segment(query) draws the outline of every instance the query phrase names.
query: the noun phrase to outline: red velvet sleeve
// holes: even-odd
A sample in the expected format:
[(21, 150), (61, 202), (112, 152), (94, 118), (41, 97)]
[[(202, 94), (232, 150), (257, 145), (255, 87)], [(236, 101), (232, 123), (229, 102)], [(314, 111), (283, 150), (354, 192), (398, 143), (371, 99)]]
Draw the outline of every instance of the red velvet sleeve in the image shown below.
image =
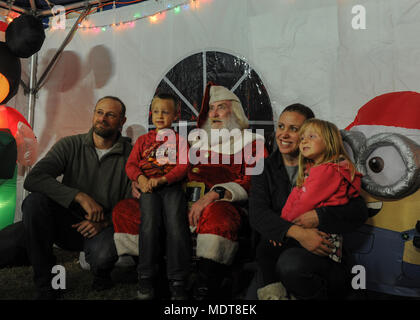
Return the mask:
[(130, 154), (125, 167), (128, 178), (133, 181), (137, 181), (138, 177), (142, 174), (143, 174), (142, 170), (140, 168), (140, 161), (142, 160), (141, 155), (143, 150), (142, 149), (144, 145), (146, 135), (141, 135), (137, 140)]
[(188, 142), (177, 134), (176, 136), (177, 138), (176, 144), (177, 148), (177, 164), (172, 170), (168, 172), (165, 176), (168, 181), (168, 184), (171, 184), (177, 181), (180, 181), (186, 177), (188, 168), (188, 155), (189, 149)]

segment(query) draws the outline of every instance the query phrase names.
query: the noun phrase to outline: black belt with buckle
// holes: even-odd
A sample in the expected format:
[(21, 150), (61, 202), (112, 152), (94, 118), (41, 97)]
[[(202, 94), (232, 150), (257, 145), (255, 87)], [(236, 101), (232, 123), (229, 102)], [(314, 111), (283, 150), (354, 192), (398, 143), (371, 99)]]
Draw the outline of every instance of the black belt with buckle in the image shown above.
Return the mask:
[(203, 182), (199, 182), (193, 181), (191, 182), (187, 182), (184, 187), (187, 200), (189, 204), (190, 205), (195, 202), (199, 200), (208, 190)]

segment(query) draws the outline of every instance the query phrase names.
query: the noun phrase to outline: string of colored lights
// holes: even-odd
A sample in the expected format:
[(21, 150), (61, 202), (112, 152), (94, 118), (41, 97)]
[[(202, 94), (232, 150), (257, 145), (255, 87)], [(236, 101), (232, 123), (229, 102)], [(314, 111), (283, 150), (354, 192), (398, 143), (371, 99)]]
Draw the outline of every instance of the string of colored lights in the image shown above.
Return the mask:
[[(117, 29), (125, 27), (134, 28), (136, 21), (148, 18), (151, 23), (156, 23), (160, 20), (165, 19), (167, 11), (173, 11), (176, 15), (182, 10), (180, 9), (187, 10), (191, 8), (195, 9), (199, 9), (199, 2), (209, 2), (213, 0), (188, 0), (176, 5), (172, 5), (170, 4), (165, 8), (152, 14), (142, 16), (139, 12), (135, 13), (132, 19), (115, 23), (100, 25), (89, 26), (86, 20), (79, 25), (79, 29), (85, 30), (86, 31), (91, 30), (95, 32), (105, 31), (111, 28), (115, 28)], [(98, 6), (89, 11), (88, 15), (89, 15), (101, 8), (106, 6), (118, 4), (128, 4), (140, 2), (144, 0), (137, 0), (133, 1), (125, 2), (119, 1), (111, 2), (104, 4)], [(72, 12), (79, 12), (75, 10), (71, 10), (73, 11), (66, 12), (66, 15)], [(57, 30), (58, 28), (51, 27), (50, 30)]]

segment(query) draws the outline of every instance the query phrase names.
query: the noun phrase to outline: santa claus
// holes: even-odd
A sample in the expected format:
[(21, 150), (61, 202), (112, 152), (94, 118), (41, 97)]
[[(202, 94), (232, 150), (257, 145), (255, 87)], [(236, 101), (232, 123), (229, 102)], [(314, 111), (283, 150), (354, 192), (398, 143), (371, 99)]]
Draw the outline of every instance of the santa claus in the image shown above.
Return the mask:
[[(252, 171), (249, 169), (255, 167), (259, 159), (265, 157), (267, 153), (264, 147), (264, 140), (261, 135), (251, 134), (245, 130), (249, 125), (239, 98), (232, 92), (224, 87), (211, 85), (207, 87), (198, 121), (198, 127), (206, 131), (209, 139), (207, 144), (204, 138), (192, 144), (190, 154), (194, 153), (194, 150), (199, 150), (201, 156), (207, 157), (210, 161), (201, 161), (195, 165), (190, 165), (187, 181), (203, 183), (204, 196), (193, 204), (189, 212), (189, 218), (190, 226), (196, 227), (197, 239), (196, 255), (199, 259), (198, 264), (198, 283), (195, 293), (196, 299), (211, 297), (216, 295), (221, 282), (228, 271), (228, 266), (232, 263), (238, 248), (238, 243), (237, 239), (243, 213), (241, 206), (248, 198)], [(236, 133), (226, 138), (219, 139), (219, 131), (226, 128), (232, 134), (236, 128)]]

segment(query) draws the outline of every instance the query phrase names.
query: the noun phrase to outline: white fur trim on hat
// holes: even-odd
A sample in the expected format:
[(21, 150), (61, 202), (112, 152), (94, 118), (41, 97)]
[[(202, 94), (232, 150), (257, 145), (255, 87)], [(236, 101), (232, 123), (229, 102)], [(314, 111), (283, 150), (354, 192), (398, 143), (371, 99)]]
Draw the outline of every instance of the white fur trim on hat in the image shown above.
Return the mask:
[(196, 256), (199, 257), (208, 259), (223, 264), (228, 265), (232, 264), (233, 260), (238, 249), (238, 242), (232, 241), (226, 238), (213, 234), (198, 234), (197, 239)]
[(395, 133), (403, 135), (409, 138), (414, 141), (418, 144), (420, 144), (420, 129), (414, 129), (398, 127), (391, 126), (373, 125), (356, 125), (349, 130), (352, 131), (358, 131), (364, 134), (366, 138), (370, 138), (374, 135), (381, 133)]
[(232, 182), (228, 182), (226, 183), (218, 184), (214, 185), (211, 189), (212, 190), (216, 187), (222, 187), (229, 191), (232, 195), (232, 200), (231, 198), (230, 202), (243, 201), (247, 200), (248, 198), (248, 194), (246, 190), (240, 185), (238, 183)]
[(117, 254), (120, 256), (125, 254), (129, 255), (138, 256), (139, 254), (139, 250), (138, 246), (139, 236), (126, 233), (114, 233), (114, 240), (117, 251)]

